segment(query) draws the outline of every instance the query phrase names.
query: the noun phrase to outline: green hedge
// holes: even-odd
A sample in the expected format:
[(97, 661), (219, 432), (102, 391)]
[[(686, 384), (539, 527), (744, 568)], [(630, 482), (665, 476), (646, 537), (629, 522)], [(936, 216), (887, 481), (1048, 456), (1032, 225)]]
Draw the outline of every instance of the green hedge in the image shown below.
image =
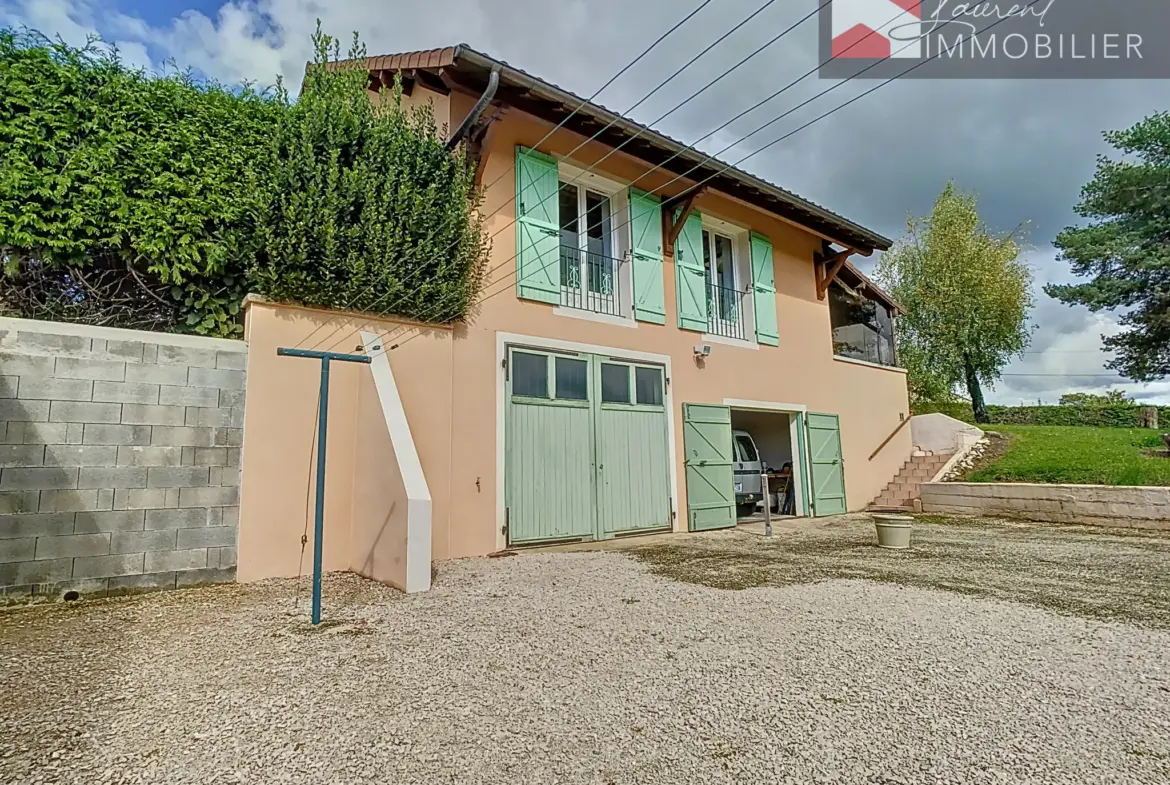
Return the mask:
[[(1114, 427), (1133, 428), (1142, 427), (1140, 412), (1143, 407), (1131, 405), (1095, 406), (1042, 405), (1038, 406), (988, 406), (988, 414), (992, 424), (1059, 426)], [(953, 403), (926, 402), (912, 406), (913, 414), (941, 413), (966, 422), (975, 422), (971, 405), (965, 402)], [(1159, 426), (1170, 428), (1170, 407), (1157, 407), (1159, 411)]]

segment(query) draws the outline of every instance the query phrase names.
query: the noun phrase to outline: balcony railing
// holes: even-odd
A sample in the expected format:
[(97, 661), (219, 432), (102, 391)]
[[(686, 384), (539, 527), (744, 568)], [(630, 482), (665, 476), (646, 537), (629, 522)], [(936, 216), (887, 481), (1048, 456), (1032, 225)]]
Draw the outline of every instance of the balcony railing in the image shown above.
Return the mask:
[(744, 303), (747, 296), (747, 292), (710, 283), (708, 287), (707, 303), (708, 317), (708, 330), (709, 334), (738, 339), (746, 340), (745, 312)]
[(898, 366), (892, 335), (884, 335), (867, 325), (856, 324), (837, 327), (833, 330), (833, 350), (835, 355), (881, 365), (894, 367)]
[(561, 264), (561, 306), (589, 311), (594, 313), (624, 316), (620, 294), (620, 273), (623, 260), (606, 256), (573, 246), (562, 245), (560, 254)]

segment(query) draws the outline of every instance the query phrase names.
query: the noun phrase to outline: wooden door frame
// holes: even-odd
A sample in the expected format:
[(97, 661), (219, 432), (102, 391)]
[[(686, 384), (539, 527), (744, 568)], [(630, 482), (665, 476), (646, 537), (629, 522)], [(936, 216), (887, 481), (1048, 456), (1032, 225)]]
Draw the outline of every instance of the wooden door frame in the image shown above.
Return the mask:
[[(811, 504), (811, 488), (809, 484), (811, 468), (806, 472), (800, 465), (799, 448), (802, 443), (807, 456), (809, 447), (806, 427), (802, 427), (802, 421), (796, 417), (790, 417), (789, 427), (790, 445), (793, 451), (793, 474), (796, 479), (794, 503), (794, 509), (802, 513), (797, 518), (812, 517)], [(806, 405), (780, 402), (774, 402), (729, 398), (723, 398), (723, 405), (729, 406), (733, 411), (737, 409), (785, 413), (791, 415), (799, 415), (806, 422), (808, 413)]]
[(496, 524), (495, 532), (496, 550), (507, 549), (507, 537), (503, 530), (506, 524), (506, 444), (505, 414), (507, 405), (505, 361), (509, 348), (522, 346), (538, 351), (565, 351), (607, 356), (663, 366), (665, 374), (664, 404), (667, 413), (668, 433), (668, 448), (671, 464), (670, 473), (671, 531), (679, 531), (679, 522), (685, 519), (679, 515), (679, 467), (672, 376), (671, 356), (516, 333), (496, 332), (496, 458), (495, 462)]

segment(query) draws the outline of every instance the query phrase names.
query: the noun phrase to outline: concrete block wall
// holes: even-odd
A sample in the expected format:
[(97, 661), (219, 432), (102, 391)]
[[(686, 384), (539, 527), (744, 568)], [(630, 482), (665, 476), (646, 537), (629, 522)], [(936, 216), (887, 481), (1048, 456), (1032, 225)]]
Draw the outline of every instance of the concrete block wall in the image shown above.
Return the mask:
[(997, 516), (1058, 523), (1076, 523), (1116, 527), (1157, 529), (1170, 531), (1170, 488), (1113, 486), (1006, 483), (928, 483), (922, 485), (922, 507), (927, 512)]
[(0, 593), (6, 601), (23, 601), (30, 595), (59, 595), (72, 589), (85, 596), (231, 580), (235, 577), (246, 358), (246, 345), (239, 341), (0, 318)]

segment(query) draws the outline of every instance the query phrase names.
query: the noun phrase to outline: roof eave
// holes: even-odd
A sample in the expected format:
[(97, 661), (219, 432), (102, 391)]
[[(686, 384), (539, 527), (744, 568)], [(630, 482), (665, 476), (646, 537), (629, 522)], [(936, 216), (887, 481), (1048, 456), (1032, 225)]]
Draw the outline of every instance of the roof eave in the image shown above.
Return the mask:
[[(869, 243), (857, 249), (855, 244), (844, 239), (832, 238), (834, 242), (866, 252), (887, 250), (893, 245), (891, 240), (814, 204), (729, 164), (725, 170), (727, 174), (774, 198), (806, 211), (827, 223), (839, 225)], [(453, 60), (465, 60), (480, 68), (489, 69), (498, 66), (506, 78), (532, 92), (553, 101), (570, 104), (579, 104), (583, 101), (580, 97), (503, 63), (464, 44), (459, 44), (454, 49)], [(716, 165), (722, 165), (718, 160), (609, 110), (586, 101), (581, 111), (628, 133), (638, 134), (693, 164), (703, 162)]]

